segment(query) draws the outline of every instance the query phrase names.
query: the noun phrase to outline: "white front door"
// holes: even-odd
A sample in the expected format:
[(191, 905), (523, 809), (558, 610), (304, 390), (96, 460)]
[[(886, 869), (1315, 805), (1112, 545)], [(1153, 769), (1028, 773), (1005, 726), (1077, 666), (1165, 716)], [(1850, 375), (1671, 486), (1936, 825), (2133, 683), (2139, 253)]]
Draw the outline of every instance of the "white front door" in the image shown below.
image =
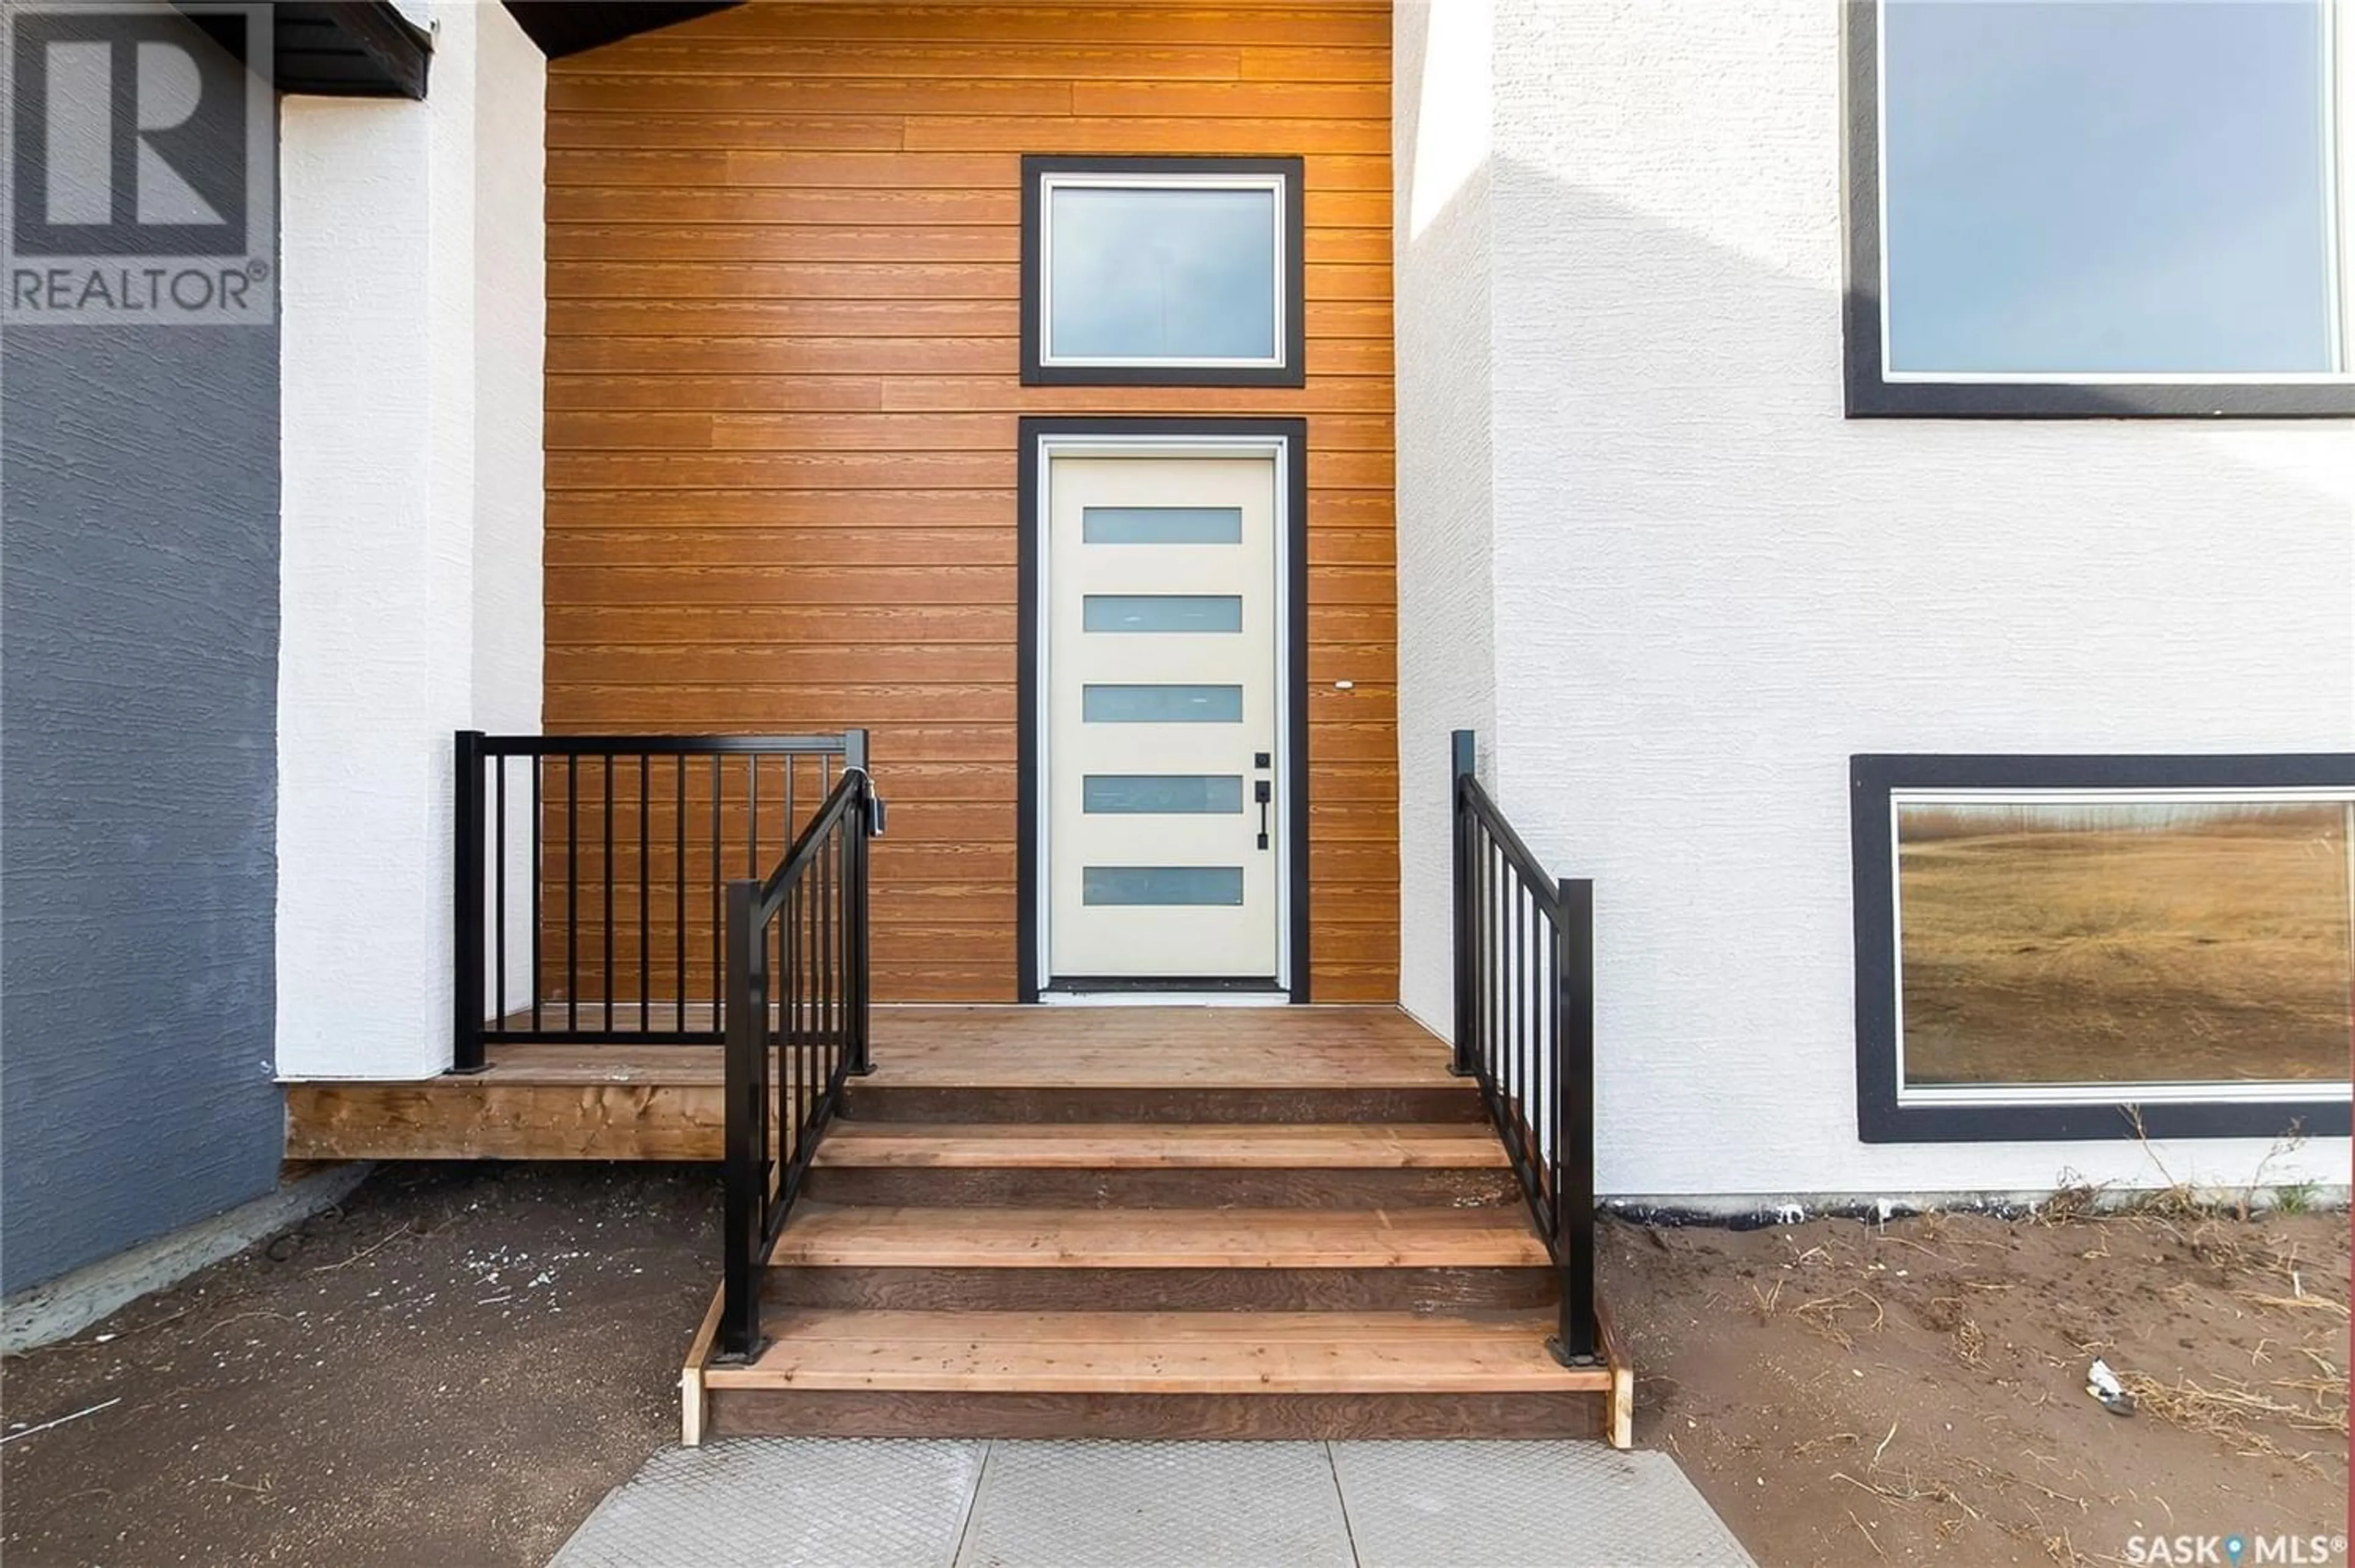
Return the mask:
[(1277, 468), (1273, 457), (1050, 456), (1046, 475), (1046, 572), (1042, 602), (1047, 949), (1050, 983), (1084, 986), (1089, 980), (1278, 981), (1284, 845), (1282, 841)]

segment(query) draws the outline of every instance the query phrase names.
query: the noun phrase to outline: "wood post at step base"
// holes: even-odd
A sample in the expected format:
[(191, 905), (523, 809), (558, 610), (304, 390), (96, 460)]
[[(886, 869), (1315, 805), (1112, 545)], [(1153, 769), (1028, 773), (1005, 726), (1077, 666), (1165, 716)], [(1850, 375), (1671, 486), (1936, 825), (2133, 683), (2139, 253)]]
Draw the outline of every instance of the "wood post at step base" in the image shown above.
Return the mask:
[(693, 1447), (701, 1445), (706, 1427), (707, 1402), (704, 1371), (709, 1360), (723, 1304), (723, 1291), (717, 1289), (688, 1349), (680, 1379), (682, 1407), (681, 1442), (684, 1446)]
[(1633, 1447), (1632, 1431), (1635, 1376), (1631, 1357), (1599, 1288), (1594, 1298), (1598, 1347), (1612, 1375), (1603, 1433), (1613, 1448), (1625, 1450)]

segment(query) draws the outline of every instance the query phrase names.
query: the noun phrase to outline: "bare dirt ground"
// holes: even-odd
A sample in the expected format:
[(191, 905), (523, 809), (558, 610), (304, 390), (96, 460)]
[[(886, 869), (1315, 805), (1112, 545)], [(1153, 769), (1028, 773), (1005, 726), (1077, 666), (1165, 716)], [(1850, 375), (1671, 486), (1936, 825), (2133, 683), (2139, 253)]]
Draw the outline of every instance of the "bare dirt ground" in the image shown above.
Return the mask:
[[(1673, 1452), (1762, 1564), (2123, 1563), (2133, 1535), (2346, 1531), (2348, 1222), (2343, 1213), (2236, 1220), (2158, 1211), (2117, 1219), (1831, 1221), (1753, 1232), (1604, 1225), (1604, 1283), (1639, 1363), (1638, 1445)], [(282, 1563), (336, 1568), (538, 1568), (609, 1488), (676, 1437), (677, 1364), (714, 1276), (718, 1185), (710, 1172), (669, 1167), (388, 1167), (334, 1213), (133, 1306), (67, 1343), (8, 1360), (0, 1392), (0, 1557), (8, 1566)], [(2082, 1392), (2091, 1355), (2103, 1354), (2144, 1396), (2134, 1418), (2111, 1416)]]
[(323, 1568), (540, 1565), (606, 1491), (677, 1435), (677, 1368), (717, 1276), (719, 1183), (716, 1171), (691, 1168), (486, 1165), (384, 1167), (332, 1212), (133, 1306), (72, 1340), (9, 1360), (0, 1371), (0, 1424), (10, 1434), (114, 1399), (120, 1403), (0, 1447), (0, 1555), (9, 1568), (69, 1564), (316, 1564)]
[[(2272, 1215), (2250, 1222), (2168, 1206), (2105, 1218), (2070, 1217), (2064, 1203), (2034, 1221), (1941, 1214), (1874, 1224), (1839, 1219), (1747, 1232), (1606, 1224), (1600, 1271), (1638, 1367), (1636, 1444), (1670, 1452), (1762, 1564), (2127, 1563), (2137, 1537), (2323, 1536), (2329, 1554), (2276, 1561), (2346, 1563), (2350, 1231), (2346, 1214)], [(2102, 1356), (2139, 1398), (2133, 1416), (2115, 1416), (2084, 1392), (2087, 1367)]]

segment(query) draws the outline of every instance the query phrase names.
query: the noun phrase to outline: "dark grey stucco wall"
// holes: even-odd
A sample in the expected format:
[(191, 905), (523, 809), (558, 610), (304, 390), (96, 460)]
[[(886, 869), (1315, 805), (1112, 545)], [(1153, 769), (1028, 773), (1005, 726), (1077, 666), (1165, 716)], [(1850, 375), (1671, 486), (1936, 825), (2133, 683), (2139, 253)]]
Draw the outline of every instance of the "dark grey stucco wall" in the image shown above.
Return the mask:
[(0, 335), (0, 1291), (14, 1292), (271, 1189), (282, 1151), (282, 1102), (274, 1085), (275, 699), (278, 640), (278, 344), (275, 327), (14, 327)]

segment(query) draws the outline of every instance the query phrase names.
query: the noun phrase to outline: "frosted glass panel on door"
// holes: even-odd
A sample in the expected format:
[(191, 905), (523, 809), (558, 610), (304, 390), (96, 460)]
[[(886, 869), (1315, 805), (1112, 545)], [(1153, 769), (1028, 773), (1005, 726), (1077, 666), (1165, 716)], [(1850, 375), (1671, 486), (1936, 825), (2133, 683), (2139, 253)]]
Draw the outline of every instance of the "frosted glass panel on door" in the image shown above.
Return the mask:
[(1082, 542), (1092, 544), (1237, 544), (1241, 540), (1242, 515), (1241, 507), (1086, 507), (1082, 514)]
[(1083, 778), (1082, 810), (1088, 814), (1168, 814), (1173, 815), (1240, 814), (1243, 807), (1243, 781), (1240, 775), (1089, 775)]
[(1091, 905), (1191, 905), (1240, 906), (1243, 901), (1243, 872), (1241, 867), (1089, 867), (1082, 871), (1082, 902)]
[(1059, 187), (1050, 191), (1047, 355), (1054, 359), (1273, 361), (1276, 357), (1277, 197), (1269, 188)]
[(1082, 688), (1082, 720), (1093, 723), (1241, 723), (1242, 717), (1242, 687), (1236, 685), (1090, 685)]
[(1090, 633), (1241, 633), (1242, 613), (1240, 595), (1090, 595), (1083, 597), (1083, 630)]

